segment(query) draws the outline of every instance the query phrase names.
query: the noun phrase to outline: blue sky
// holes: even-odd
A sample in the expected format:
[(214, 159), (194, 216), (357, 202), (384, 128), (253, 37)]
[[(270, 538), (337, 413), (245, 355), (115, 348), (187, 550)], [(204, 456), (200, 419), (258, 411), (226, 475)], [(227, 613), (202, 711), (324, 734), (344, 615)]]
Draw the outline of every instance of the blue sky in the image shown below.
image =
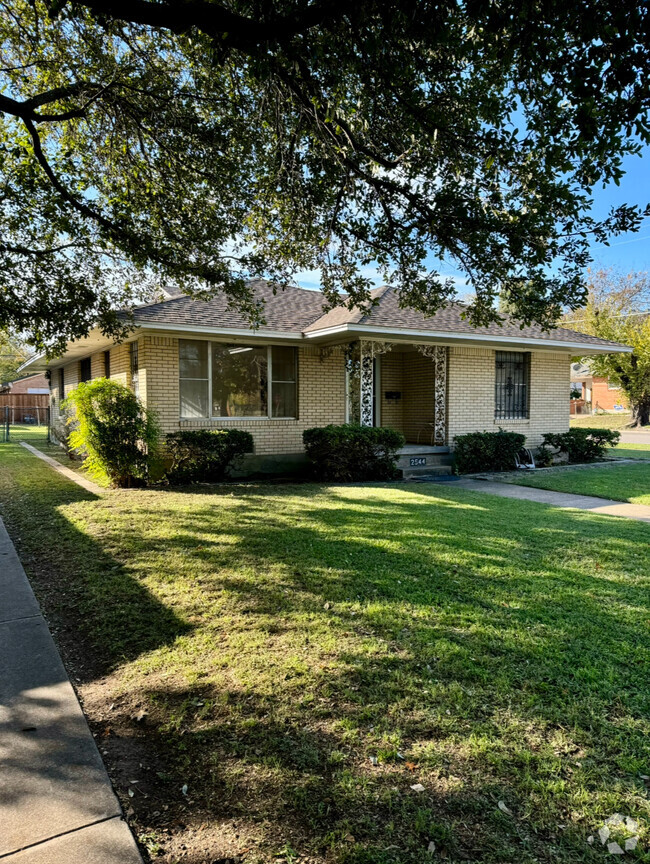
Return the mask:
[[(619, 187), (612, 184), (605, 189), (595, 190), (593, 214), (596, 218), (603, 218), (611, 207), (624, 203), (637, 204), (643, 207), (650, 202), (650, 148), (645, 148), (641, 157), (627, 157), (624, 161), (625, 174)], [(594, 267), (613, 267), (625, 272), (650, 270), (650, 219), (646, 219), (638, 232), (612, 238), (609, 248), (598, 244), (593, 244)]]
[[(628, 156), (624, 161), (625, 174), (619, 186), (611, 184), (604, 189), (600, 188), (595, 189), (593, 195), (594, 202), (592, 213), (596, 219), (605, 218), (611, 208), (624, 203), (637, 204), (643, 207), (650, 202), (650, 146), (639, 157)], [(613, 238), (609, 247), (594, 243), (592, 247), (594, 260), (593, 269), (612, 268), (625, 272), (650, 270), (650, 218), (645, 221), (639, 231)], [(319, 274), (315, 272), (305, 272), (298, 275), (298, 283), (304, 288), (319, 288)], [(457, 278), (459, 295), (464, 294), (464, 281), (461, 274), (443, 265), (440, 269), (443, 275)], [(378, 286), (382, 280), (372, 267), (367, 267), (366, 272)]]

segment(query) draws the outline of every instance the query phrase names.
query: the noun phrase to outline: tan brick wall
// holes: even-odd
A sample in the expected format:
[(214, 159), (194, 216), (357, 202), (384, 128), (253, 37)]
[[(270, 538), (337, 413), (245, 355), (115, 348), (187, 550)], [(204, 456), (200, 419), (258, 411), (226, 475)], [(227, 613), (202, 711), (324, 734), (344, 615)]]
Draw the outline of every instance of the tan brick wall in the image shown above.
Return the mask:
[(110, 367), (110, 379), (126, 385), (130, 387), (130, 351), (128, 343), (115, 345), (111, 348)]
[(302, 432), (307, 428), (345, 421), (345, 373), (343, 352), (338, 350), (324, 357), (318, 348), (301, 346), (298, 350), (298, 418), (294, 420), (239, 418), (231, 420), (179, 420), (179, 405), (178, 338), (145, 335), (140, 338), (139, 358), (141, 399), (156, 412), (164, 433), (185, 429), (209, 429), (230, 428), (247, 429), (253, 436), (256, 455), (297, 453), (303, 451)]
[(435, 384), (435, 367), (433, 361), (418, 352), (411, 352), (404, 355), (404, 392), (403, 396), (404, 406), (403, 411), (404, 415), (403, 432), (408, 442), (417, 443), (419, 435), (420, 443), (431, 443), (431, 433), (427, 424), (434, 422), (435, 416), (434, 398)]
[(500, 426), (509, 431), (518, 431), (526, 436), (528, 446), (537, 447), (541, 442), (543, 432), (566, 432), (569, 427), (569, 400), (570, 354), (566, 352), (532, 351), (531, 356), (530, 381), (530, 403), (529, 420), (494, 420), (495, 353), (492, 349), (461, 347), (453, 347), (449, 349), (447, 420), (448, 426), (448, 443), (453, 446), (453, 437), (475, 431), (496, 431)]
[[(52, 412), (51, 417), (53, 426), (61, 423), (60, 403), (79, 382), (80, 362), (78, 358), (64, 366), (64, 394), (59, 393), (59, 368), (53, 368), (51, 380)], [(130, 384), (130, 361), (128, 344), (113, 345), (110, 351), (111, 379), (126, 384)], [(104, 350), (90, 355), (91, 363), (91, 378), (95, 379), (104, 376), (105, 371)]]
[[(401, 431), (403, 426), (404, 386), (403, 381), (403, 354), (395, 352), (391, 352), (379, 356), (381, 393), (380, 410), (380, 419), (381, 425)], [(400, 392), (403, 396), (398, 400), (386, 400), (385, 395), (386, 391)]]

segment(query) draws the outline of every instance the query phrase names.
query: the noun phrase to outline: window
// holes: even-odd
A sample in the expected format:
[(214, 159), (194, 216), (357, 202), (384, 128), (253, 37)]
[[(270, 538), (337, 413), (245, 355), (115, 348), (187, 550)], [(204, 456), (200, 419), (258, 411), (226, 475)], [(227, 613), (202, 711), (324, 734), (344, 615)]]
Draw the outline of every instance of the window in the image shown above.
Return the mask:
[(517, 352), (496, 352), (495, 405), (495, 419), (521, 419), (528, 418), (529, 414), (530, 353)]
[(130, 361), (131, 383), (132, 388), (137, 398), (139, 395), (139, 371), (138, 348), (138, 341), (130, 342)]
[(80, 368), (79, 373), (81, 382), (87, 382), (91, 380), (91, 358), (85, 358), (80, 361)]
[(59, 370), (59, 377), (58, 375), (59, 381), (58, 385), (59, 395), (59, 403), (63, 400), (65, 396), (64, 383), (64, 370), (62, 366)]
[(104, 351), (104, 377), (108, 379), (110, 376), (110, 350)]
[(295, 418), (297, 414), (297, 378), (296, 349), (278, 346), (266, 347), (228, 344), (195, 340), (179, 340), (180, 416), (187, 419), (212, 417), (217, 418), (243, 417), (256, 418)]

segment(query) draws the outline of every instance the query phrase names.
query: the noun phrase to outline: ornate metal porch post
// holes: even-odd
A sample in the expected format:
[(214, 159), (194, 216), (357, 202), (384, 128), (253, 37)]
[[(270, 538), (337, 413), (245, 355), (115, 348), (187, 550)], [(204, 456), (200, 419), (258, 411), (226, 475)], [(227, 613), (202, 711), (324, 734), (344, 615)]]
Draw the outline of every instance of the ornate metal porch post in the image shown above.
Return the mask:
[(372, 350), (368, 350), (368, 346), (372, 343), (361, 342), (361, 349), (360, 372), (360, 424), (363, 426), (373, 426), (373, 401), (374, 379), (374, 368)]
[(379, 355), (390, 351), (393, 343), (361, 340), (360, 345), (360, 424), (366, 426), (373, 426), (374, 376), (374, 359)]
[(434, 365), (434, 445), (443, 447), (446, 443), (446, 401), (447, 379), (447, 348), (443, 346), (418, 345), (418, 350), (425, 356), (431, 359)]

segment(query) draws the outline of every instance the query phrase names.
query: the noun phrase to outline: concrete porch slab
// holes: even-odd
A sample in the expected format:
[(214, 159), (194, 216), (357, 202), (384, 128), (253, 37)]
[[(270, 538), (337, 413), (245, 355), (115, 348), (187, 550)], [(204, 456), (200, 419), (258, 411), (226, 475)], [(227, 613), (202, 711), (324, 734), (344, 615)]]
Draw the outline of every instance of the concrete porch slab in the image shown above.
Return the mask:
[(422, 454), (449, 453), (450, 451), (448, 446), (431, 445), (421, 444), (406, 444), (398, 451), (398, 455), (418, 455)]

